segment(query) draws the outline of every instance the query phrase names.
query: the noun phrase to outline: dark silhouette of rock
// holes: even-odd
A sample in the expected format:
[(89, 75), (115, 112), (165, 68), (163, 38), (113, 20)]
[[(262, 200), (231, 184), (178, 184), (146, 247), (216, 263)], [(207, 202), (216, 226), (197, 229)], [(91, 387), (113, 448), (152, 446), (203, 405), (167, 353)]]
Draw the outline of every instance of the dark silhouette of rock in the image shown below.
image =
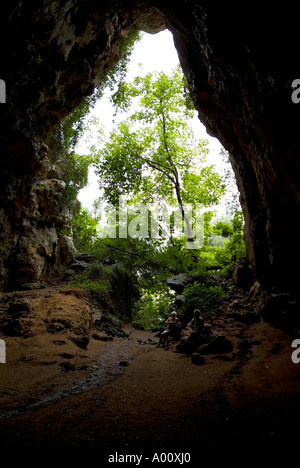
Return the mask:
[(203, 365), (205, 361), (203, 357), (204, 356), (202, 356), (198, 353), (193, 353), (192, 356), (192, 362), (197, 365)]
[(200, 354), (211, 354), (226, 353), (232, 351), (233, 347), (232, 343), (223, 335), (215, 335), (213, 336), (212, 336), (209, 342), (205, 344), (203, 344), (196, 350)]
[(234, 284), (238, 285), (236, 286), (245, 290), (250, 290), (250, 289), (253, 284), (254, 280), (251, 268), (251, 266), (247, 257), (242, 257), (237, 260), (237, 261), (234, 268), (233, 275)]
[(190, 354), (197, 350), (197, 349), (201, 344), (205, 344), (210, 342), (212, 340), (213, 334), (212, 330), (209, 326), (205, 326), (202, 331), (201, 333), (191, 333), (187, 336), (181, 339), (180, 343), (177, 346), (177, 350), (181, 352)]

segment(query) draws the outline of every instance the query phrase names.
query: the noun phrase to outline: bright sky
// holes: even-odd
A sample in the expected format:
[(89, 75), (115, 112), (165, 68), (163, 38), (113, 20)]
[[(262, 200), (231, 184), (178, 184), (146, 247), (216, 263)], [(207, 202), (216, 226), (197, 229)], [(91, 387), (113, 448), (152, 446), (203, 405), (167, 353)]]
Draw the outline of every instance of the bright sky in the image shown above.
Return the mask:
[[(132, 54), (129, 66), (128, 77), (130, 80), (135, 76), (155, 71), (161, 71), (168, 73), (179, 64), (177, 52), (174, 46), (172, 35), (168, 30), (166, 30), (154, 35), (144, 33), (141, 41), (137, 43)], [(93, 203), (100, 195), (100, 191), (98, 190), (97, 177), (91, 168), (89, 175), (89, 185), (80, 191), (78, 198), (85, 208), (92, 210)], [(103, 126), (109, 131), (113, 125), (113, 118), (114, 110), (109, 101), (108, 96), (104, 96), (96, 105), (92, 114), (97, 116)], [(201, 138), (209, 139), (210, 157), (210, 163), (217, 164), (218, 162), (221, 145), (217, 139), (210, 137), (207, 133), (205, 128), (196, 117), (194, 131)], [(86, 150), (86, 145), (83, 141), (77, 148), (77, 152), (84, 154)], [(142, 63), (142, 69), (138, 66)]]

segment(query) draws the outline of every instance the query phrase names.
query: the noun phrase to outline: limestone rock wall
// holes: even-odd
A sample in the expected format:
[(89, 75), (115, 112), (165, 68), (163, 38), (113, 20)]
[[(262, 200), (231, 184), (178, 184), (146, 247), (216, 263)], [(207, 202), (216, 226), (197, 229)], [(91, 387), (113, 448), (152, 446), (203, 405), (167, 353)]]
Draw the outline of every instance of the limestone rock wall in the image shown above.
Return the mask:
[(6, 84), (6, 103), (0, 106), (0, 160), (1, 168), (0, 181), (1, 187), (0, 202), (0, 282), (2, 287), (17, 287), (29, 282), (34, 282), (43, 277), (63, 272), (72, 257), (72, 249), (68, 251), (69, 240), (60, 234), (68, 225), (68, 214), (62, 203), (65, 183), (60, 179), (59, 158), (60, 145), (57, 139), (60, 121), (93, 91), (94, 87), (99, 84), (107, 72), (120, 59), (120, 44), (132, 27), (154, 33), (166, 27), (161, 15), (147, 4), (138, 2), (92, 1), (73, 0), (69, 1), (43, 1), (36, 2), (11, 1), (3, 13), (7, 27), (1, 30), (2, 62), (1, 78)]

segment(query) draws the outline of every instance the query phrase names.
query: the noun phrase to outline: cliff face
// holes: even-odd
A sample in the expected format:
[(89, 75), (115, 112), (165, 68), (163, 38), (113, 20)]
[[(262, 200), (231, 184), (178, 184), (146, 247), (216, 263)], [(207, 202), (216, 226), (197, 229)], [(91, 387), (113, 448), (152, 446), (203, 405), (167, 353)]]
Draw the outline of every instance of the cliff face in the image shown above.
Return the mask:
[(299, 249), (294, 239), (295, 233), (299, 232), (299, 160), (298, 156), (300, 137), (298, 127), (300, 106), (293, 104), (291, 83), (300, 71), (292, 57), (296, 55), (296, 28), (288, 6), (283, 9), (278, 3), (269, 10), (261, 11), (253, 2), (225, 2), (216, 6), (213, 2), (188, 2), (190, 6), (183, 11), (179, 6), (169, 7), (169, 2), (161, 0), (154, 3), (168, 16), (182, 64), (189, 81), (193, 97), (201, 119), (210, 134), (217, 137), (229, 152), (240, 192), (246, 223), (246, 241), (248, 254), (257, 279), (267, 287), (294, 288), (298, 279), (293, 275), (299, 262)]
[(65, 185), (61, 178), (59, 148), (56, 139), (60, 121), (85, 98), (90, 94), (120, 57), (119, 45), (133, 27), (154, 33), (166, 27), (160, 14), (150, 7), (134, 2), (128, 3), (109, 1), (100, 2), (96, 1), (32, 2), (26, 6), (21, 2), (12, 2), (7, 9), (7, 28), (2, 33), (1, 43), (7, 45), (1, 78), (6, 84), (6, 103), (0, 106), (0, 160), (1, 164), (0, 225), (0, 282), (2, 287), (17, 287), (29, 282), (35, 282), (44, 276), (63, 272), (73, 255), (69, 239), (59, 234), (68, 224), (68, 214), (62, 203)]
[(0, 275), (3, 284), (28, 282), (38, 279), (43, 272), (60, 269), (69, 253), (59, 245), (68, 241), (58, 235), (65, 222), (60, 205), (63, 185), (55, 168), (55, 141), (53, 137), (62, 119), (89, 94), (119, 57), (119, 43), (133, 26), (152, 32), (168, 27), (173, 34), (176, 47), (200, 118), (210, 134), (217, 137), (229, 152), (236, 175), (246, 222), (246, 245), (255, 276), (267, 290), (276, 287), (277, 292), (297, 290), (297, 279), (294, 272), (299, 263), (300, 251), (296, 238), (300, 225), (299, 149), (300, 139), (297, 122), (300, 110), (291, 100), (291, 82), (300, 76), (297, 61), (296, 19), (288, 6), (273, 5), (271, 10), (263, 12), (252, 2), (217, 3), (195, 0), (174, 3), (169, 0), (133, 1), (42, 1), (26, 4), (20, 1), (10, 2), (5, 14), (7, 23), (1, 42), (5, 47), (1, 79), (6, 81), (7, 95), (6, 104), (0, 104), (1, 186), (1, 254)]

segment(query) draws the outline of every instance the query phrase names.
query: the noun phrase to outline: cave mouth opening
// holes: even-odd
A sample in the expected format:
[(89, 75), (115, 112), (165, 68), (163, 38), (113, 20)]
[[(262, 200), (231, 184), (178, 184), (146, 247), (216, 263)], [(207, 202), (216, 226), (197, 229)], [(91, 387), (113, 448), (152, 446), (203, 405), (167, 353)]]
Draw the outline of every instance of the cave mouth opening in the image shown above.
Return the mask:
[[(217, 169), (227, 181), (229, 187), (227, 199), (223, 197), (221, 205), (216, 204), (211, 208), (217, 212), (212, 218), (218, 226), (215, 231), (210, 233), (210, 238), (206, 242), (206, 246), (202, 250), (203, 262), (206, 271), (214, 272), (223, 268), (215, 254), (219, 247), (223, 247), (228, 235), (233, 233), (233, 213), (238, 212), (242, 215), (238, 200), (238, 192), (234, 176), (224, 150), (216, 138), (210, 137), (201, 123), (195, 111), (192, 121), (192, 127), (198, 138), (207, 140), (210, 152), (207, 156), (209, 164), (220, 165)], [(173, 43), (173, 37), (169, 31), (165, 30), (154, 35), (143, 33), (141, 41), (137, 42), (131, 56), (126, 77), (122, 77), (124, 84), (131, 80), (138, 75), (145, 76), (150, 72), (156, 71), (162, 73), (170, 74), (172, 69), (179, 65), (178, 55)], [(115, 127), (121, 122), (123, 117), (116, 116), (114, 108), (110, 101), (113, 91), (111, 90), (101, 97), (85, 120), (90, 122), (97, 118), (95, 126), (87, 130), (88, 138), (84, 134), (74, 149), (75, 153), (85, 156), (88, 152), (92, 142), (87, 146), (86, 139), (97, 135), (99, 123), (105, 128), (105, 134), (109, 136)], [(77, 196), (84, 210), (88, 210), (93, 219), (97, 219), (101, 208), (101, 203), (105, 203), (103, 192), (98, 190), (98, 177), (92, 167), (90, 167), (88, 185), (80, 190)], [(124, 260), (123, 256), (118, 257), (116, 253), (112, 254), (114, 248), (124, 251), (135, 248), (134, 244), (128, 246), (125, 240), (119, 239), (119, 243), (108, 247), (109, 251), (112, 255), (112, 259), (106, 258), (100, 255), (103, 262), (108, 264), (117, 262), (128, 264), (128, 259)], [(239, 224), (240, 236), (238, 248), (241, 256), (244, 255), (245, 248), (242, 233), (242, 216), (239, 216)], [(148, 326), (153, 317), (148, 320), (139, 308), (139, 318), (144, 326)], [(75, 246), (81, 248), (80, 239), (80, 233), (83, 227), (81, 223), (80, 230), (75, 224), (75, 241), (79, 235), (79, 243)], [(158, 295), (152, 294), (151, 303), (157, 311)], [(144, 294), (143, 308), (150, 309), (145, 306), (145, 300), (149, 301), (149, 295)], [(167, 314), (167, 302), (164, 299), (162, 306)], [(143, 274), (143, 269), (137, 273), (140, 278)], [(229, 269), (230, 259), (225, 266)], [(176, 269), (177, 274), (183, 272)], [(138, 65), (142, 62), (142, 68)], [(205, 183), (210, 182), (206, 179)], [(93, 124), (89, 122), (88, 126)]]
[[(177, 51), (174, 44), (172, 34), (167, 28), (154, 34), (150, 33), (142, 32), (142, 39), (135, 44), (130, 60), (132, 62), (133, 55), (133, 64), (129, 67), (126, 78), (122, 76), (121, 80), (131, 80), (135, 76), (141, 76), (154, 71), (161, 72), (170, 73), (176, 66), (180, 66)], [(116, 124), (116, 112), (114, 105), (111, 101), (111, 96), (114, 92), (109, 84), (104, 90), (104, 92), (94, 104), (87, 118), (90, 119), (90, 125), (94, 125), (91, 120), (95, 117), (99, 119), (94, 127), (88, 133), (90, 138), (96, 133), (98, 124), (104, 127), (107, 135)], [(222, 159), (229, 158), (229, 156), (217, 137), (212, 137), (206, 130), (195, 110), (195, 115), (192, 122), (193, 130), (197, 133), (197, 137), (205, 139), (209, 142), (209, 164), (219, 165), (220, 171), (224, 170), (222, 163)], [(94, 173), (90, 172), (88, 186), (79, 191), (79, 201), (87, 208), (91, 209), (97, 188), (96, 179)], [(76, 153), (84, 155), (90, 150), (87, 145), (87, 139), (86, 134), (82, 134), (73, 149)], [(231, 172), (228, 176), (232, 185), (229, 189), (234, 192), (236, 199), (239, 193), (236, 184), (233, 171), (230, 171), (231, 166), (230, 161), (226, 168), (227, 173)]]
[[(154, 72), (170, 74), (174, 68), (180, 65), (172, 34), (167, 28), (165, 30), (152, 34), (145, 32), (141, 32), (141, 38), (135, 43), (130, 55), (128, 69), (125, 76), (118, 78), (125, 83), (131, 81), (138, 76), (145, 76), (145, 74)], [(115, 105), (111, 99), (113, 94), (116, 90), (117, 83), (110, 83), (106, 85), (103, 93), (94, 103), (85, 121), (89, 121), (87, 125), (92, 127), (79, 137), (78, 142), (76, 139), (76, 147), (72, 149), (79, 154), (85, 155), (90, 149), (87, 145), (88, 138), (92, 139), (97, 132), (97, 126), (101, 126), (107, 135), (124, 116), (124, 112), (115, 109)], [(209, 163), (219, 166), (220, 171), (224, 170), (222, 163), (222, 159), (228, 158), (226, 151), (217, 138), (209, 135), (196, 112), (191, 123), (192, 127), (198, 138), (206, 139), (209, 143)], [(97, 189), (95, 174), (91, 171), (89, 175), (89, 182), (88, 187), (81, 189), (78, 195), (80, 202), (87, 208), (92, 209), (92, 205)], [(231, 189), (238, 197), (238, 190), (231, 187)], [(228, 176), (233, 182), (234, 178), (233, 172)], [(230, 172), (231, 164), (227, 164), (226, 170)], [(93, 127), (93, 119), (97, 119), (96, 123)], [(117, 116), (120, 112), (121, 117)]]

